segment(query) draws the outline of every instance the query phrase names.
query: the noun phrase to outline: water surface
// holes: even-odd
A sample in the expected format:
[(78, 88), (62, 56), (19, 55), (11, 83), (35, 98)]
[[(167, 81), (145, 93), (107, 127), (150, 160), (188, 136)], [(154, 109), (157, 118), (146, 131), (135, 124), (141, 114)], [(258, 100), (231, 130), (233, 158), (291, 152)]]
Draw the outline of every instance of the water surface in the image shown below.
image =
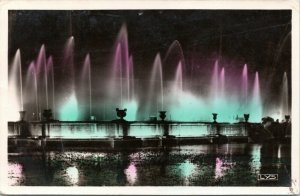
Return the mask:
[[(291, 167), (290, 160), (290, 146), (285, 144), (264, 145), (256, 144), (209, 144), (207, 145), (181, 146), (169, 148), (153, 148), (118, 151), (71, 151), (71, 150), (28, 153), (9, 154), (8, 158), (9, 162), (9, 169), (8, 173), (10, 185), (20, 186), (132, 186), (239, 186), (290, 186), (290, 181)], [(274, 181), (262, 182), (257, 180), (257, 174), (278, 174), (279, 177), (278, 181)]]

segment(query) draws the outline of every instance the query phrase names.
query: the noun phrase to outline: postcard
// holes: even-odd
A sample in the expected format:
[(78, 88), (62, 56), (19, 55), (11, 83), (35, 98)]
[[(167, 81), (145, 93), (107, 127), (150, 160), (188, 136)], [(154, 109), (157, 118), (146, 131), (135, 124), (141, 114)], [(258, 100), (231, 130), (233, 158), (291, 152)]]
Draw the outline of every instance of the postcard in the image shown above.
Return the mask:
[(1, 72), (0, 101), (1, 143), (1, 194), (148, 194), (176, 195), (181, 194), (258, 194), (263, 195), (286, 194), (299, 194), (299, 14), (299, 1), (191, 1), (137, 1), (131, 0), (119, 1), (83, 1), (79, 0), (49, 1), (44, 0), (34, 1), (17, 0), (0, 2), (1, 16), (0, 56)]

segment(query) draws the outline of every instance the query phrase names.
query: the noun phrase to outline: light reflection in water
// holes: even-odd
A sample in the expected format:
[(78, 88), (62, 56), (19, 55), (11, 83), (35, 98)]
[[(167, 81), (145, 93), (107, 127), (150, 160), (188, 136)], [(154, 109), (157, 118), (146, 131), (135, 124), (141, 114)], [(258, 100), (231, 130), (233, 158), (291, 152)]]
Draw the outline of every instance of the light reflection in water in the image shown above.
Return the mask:
[(79, 177), (79, 173), (78, 169), (74, 166), (70, 167), (69, 166), (66, 170), (67, 177), (69, 178), (69, 182), (73, 185), (76, 185), (74, 186), (78, 185)]
[(125, 173), (127, 180), (130, 185), (134, 185), (137, 180), (137, 171), (136, 167), (134, 163), (130, 163), (129, 167), (126, 170), (125, 168)]
[(227, 160), (223, 160), (223, 159), (217, 157), (216, 159), (215, 174), (215, 179), (218, 179), (224, 176), (229, 169), (233, 168), (236, 164), (235, 162), (231, 162)]
[(221, 159), (217, 157), (216, 160), (215, 175), (215, 179), (217, 179), (223, 176), (223, 174), (222, 167), (223, 163), (222, 159)]
[(179, 167), (179, 168), (181, 171), (181, 173), (184, 178), (184, 185), (189, 185), (189, 177), (193, 175), (196, 171), (196, 165), (195, 165), (188, 160), (185, 160), (185, 162), (180, 164)]
[(282, 145), (280, 144), (279, 143), (278, 150), (277, 157), (280, 161), (281, 157), (281, 149)]
[(259, 173), (261, 166), (261, 147), (263, 146), (259, 145), (254, 145), (253, 147), (252, 145), (251, 157), (251, 161), (250, 163), (252, 172), (255, 173)]
[(15, 163), (8, 163), (8, 184), (9, 186), (20, 185), (20, 184), (24, 177), (23, 172), (23, 166), (21, 164)]

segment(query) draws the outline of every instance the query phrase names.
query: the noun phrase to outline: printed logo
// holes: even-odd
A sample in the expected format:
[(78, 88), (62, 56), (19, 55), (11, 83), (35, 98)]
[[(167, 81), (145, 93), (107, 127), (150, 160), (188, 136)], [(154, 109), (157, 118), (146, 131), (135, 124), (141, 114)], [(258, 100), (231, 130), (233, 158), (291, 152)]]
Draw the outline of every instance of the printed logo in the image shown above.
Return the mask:
[(263, 181), (277, 181), (278, 179), (278, 174), (259, 174), (258, 176), (258, 180)]

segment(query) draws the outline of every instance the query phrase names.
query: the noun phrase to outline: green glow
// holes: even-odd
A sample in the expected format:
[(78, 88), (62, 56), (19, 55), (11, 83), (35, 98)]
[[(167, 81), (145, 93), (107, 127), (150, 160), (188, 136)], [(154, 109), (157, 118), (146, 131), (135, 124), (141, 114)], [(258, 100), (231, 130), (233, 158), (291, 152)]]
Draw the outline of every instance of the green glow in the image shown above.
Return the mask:
[(127, 110), (126, 114), (127, 112), (127, 114), (125, 118), (125, 119), (129, 121), (133, 121), (137, 119), (136, 118), (138, 106), (137, 102), (134, 100), (132, 100), (132, 101), (124, 103), (124, 108), (128, 109)]
[(171, 103), (172, 107), (166, 108), (167, 112), (167, 119), (173, 120), (186, 121), (196, 121), (203, 120), (207, 121), (211, 119), (211, 115), (209, 111), (209, 107), (204, 106), (206, 105), (201, 99), (196, 97), (189, 93), (185, 93), (181, 92), (181, 93), (177, 94), (177, 97), (172, 97), (168, 98), (168, 100), (172, 100), (173, 98), (173, 103)]
[(260, 96), (255, 96), (248, 105), (244, 105), (242, 101), (236, 96), (218, 97), (212, 99), (208, 98), (201, 98), (196, 96), (191, 93), (187, 92), (176, 93), (176, 96), (171, 96), (166, 99), (172, 100), (165, 105), (170, 105), (170, 107), (166, 107), (167, 113), (167, 119), (178, 121), (205, 121), (212, 122), (212, 113), (218, 113), (217, 120), (219, 122), (228, 122), (232, 123), (244, 120), (244, 114), (250, 114), (249, 122), (260, 122), (262, 115), (262, 106)]
[(78, 120), (78, 114), (79, 116), (77, 100), (74, 94), (69, 97), (69, 98), (65, 103), (60, 109), (59, 116), (60, 120), (65, 121), (74, 121)]
[(179, 167), (181, 171), (183, 176), (185, 177), (189, 177), (190, 176), (195, 172), (196, 168), (196, 166), (188, 160), (184, 161), (186, 162), (180, 164)]

